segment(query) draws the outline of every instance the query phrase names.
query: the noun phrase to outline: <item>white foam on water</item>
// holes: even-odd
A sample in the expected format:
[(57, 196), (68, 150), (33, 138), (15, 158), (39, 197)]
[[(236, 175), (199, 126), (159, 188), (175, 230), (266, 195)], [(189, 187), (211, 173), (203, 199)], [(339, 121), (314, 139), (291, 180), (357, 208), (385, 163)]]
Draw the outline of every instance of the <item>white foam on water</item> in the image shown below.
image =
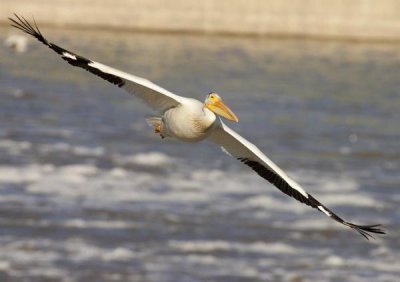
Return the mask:
[[(90, 207), (118, 210), (122, 207), (129, 207), (136, 202), (148, 207), (165, 207), (165, 216), (171, 224), (180, 224), (180, 216), (174, 218), (175, 207), (184, 205), (189, 209), (199, 203), (212, 209), (240, 212), (244, 210), (256, 218), (269, 218), (272, 227), (300, 234), (304, 231), (342, 230), (351, 233), (346, 228), (330, 220), (322, 214), (284, 195), (274, 187), (253, 173), (246, 171), (224, 171), (217, 169), (207, 169), (193, 170), (184, 163), (177, 163), (167, 155), (154, 157), (151, 165), (176, 163), (166, 174), (153, 171), (129, 169), (118, 166), (111, 169), (101, 169), (92, 164), (81, 164), (56, 167), (48, 164), (23, 166), (18, 168), (7, 166), (0, 167), (0, 183), (20, 183), (26, 185), (26, 194), (0, 194), (0, 202), (18, 201), (27, 208), (31, 202), (31, 195), (47, 194), (51, 196), (47, 200), (61, 208), (75, 206), (80, 209)], [(241, 242), (218, 240), (170, 240), (162, 247), (165, 252), (173, 251), (174, 255), (157, 253), (161, 245), (146, 247), (152, 261), (144, 262), (145, 268), (161, 276), (170, 270), (183, 265), (200, 273), (209, 273), (209, 277), (227, 276), (254, 279), (262, 277), (268, 280), (283, 279), (310, 278), (310, 275), (292, 268), (288, 274), (279, 264), (291, 261), (295, 258), (298, 269), (305, 265), (309, 268), (330, 268), (340, 271), (345, 271), (349, 260), (356, 269), (369, 268), (386, 274), (375, 281), (383, 282), (382, 277), (391, 278), (397, 270), (387, 262), (398, 259), (391, 250), (378, 245), (369, 257), (344, 257), (334, 251), (326, 248), (309, 250), (295, 244), (305, 238), (304, 236), (291, 236), (292, 241), (265, 242), (261, 241)], [(34, 277), (40, 275), (38, 269), (50, 277), (62, 277), (64, 270), (53, 265), (65, 255), (69, 261), (82, 264), (97, 260), (109, 263), (113, 263), (142, 261), (143, 251), (134, 251), (116, 243), (115, 248), (107, 248), (79, 238), (71, 238), (59, 245), (54, 242), (34, 239), (21, 245), (3, 242), (0, 252), (13, 255), (0, 256), (0, 265), (10, 273), (20, 266), (35, 264), (37, 256), (41, 256), (44, 267), (36, 269), (32, 268), (18, 274), (30, 272)], [(329, 206), (344, 205), (367, 208), (373, 203), (373, 199), (366, 194), (358, 192), (357, 183), (346, 187), (346, 193), (340, 194), (332, 188), (334, 179), (330, 176), (319, 175), (319, 186), (309, 180), (309, 185), (315, 197)], [(72, 218), (50, 220), (46, 219), (25, 221), (25, 226), (45, 227), (60, 226), (78, 230), (94, 228), (117, 230), (145, 228), (145, 224), (121, 220), (107, 220), (99, 219), (87, 220)], [(229, 258), (220, 253), (238, 253), (243, 257), (262, 257), (262, 259), (245, 261), (236, 256)], [(289, 222), (278, 217), (280, 212), (293, 213), (296, 220)], [(136, 158), (132, 155), (128, 163), (142, 166), (143, 156)], [(329, 281), (335, 274), (317, 271), (322, 280)], [(354, 277), (353, 281), (362, 282), (361, 278)], [(175, 255), (176, 251), (184, 255)], [(242, 193), (245, 197), (239, 198)], [(321, 189), (323, 193), (317, 193)]]
[(246, 172), (225, 172), (221, 170), (217, 169), (202, 169), (198, 170), (191, 170), (189, 176), (187, 180), (198, 185), (204, 193), (207, 193), (211, 195), (235, 194), (243, 194), (256, 193), (261, 191), (266, 192), (265, 186), (269, 186), (270, 184), (256, 175), (250, 174)]
[(10, 261), (4, 260), (0, 260), (0, 271), (7, 271), (11, 269), (11, 265)]
[[(247, 172), (225, 172), (218, 169), (210, 169), (192, 170), (183, 163), (178, 163), (179, 167), (173, 168), (166, 174), (162, 174), (152, 171), (138, 171), (117, 167), (107, 171), (90, 164), (80, 164), (56, 167), (49, 164), (18, 167), (0, 166), (0, 182), (11, 183), (27, 183), (26, 189), (28, 193), (38, 193), (51, 194), (58, 204), (72, 200), (76, 201), (85, 198), (85, 205), (105, 206), (116, 205), (121, 202), (184, 203), (213, 203), (229, 210), (258, 209), (272, 212), (279, 211), (300, 214), (308, 212), (312, 209), (283, 194), (272, 185), (255, 174)], [(329, 207), (333, 207), (337, 205), (347, 205), (365, 207), (375, 206), (372, 197), (348, 189), (346, 194), (339, 194), (335, 191), (329, 189), (322, 194), (313, 193), (316, 198)], [(145, 160), (150, 159), (150, 165), (156, 167), (175, 163), (174, 159), (162, 153), (149, 153), (130, 156), (120, 162), (127, 163), (143, 164)], [(240, 195), (245, 193), (246, 199), (227, 198), (226, 195)], [(13, 195), (0, 195), (0, 201), (10, 200)], [(158, 187), (164, 187), (168, 193), (159, 193)], [(300, 225), (308, 218), (299, 218)], [(324, 184), (333, 180), (328, 176)], [(319, 176), (320, 181), (325, 177)]]
[(135, 257), (135, 254), (130, 250), (125, 248), (119, 247), (116, 248), (103, 253), (101, 257), (104, 261), (128, 261)]
[(147, 153), (141, 153), (133, 155), (128, 156), (118, 155), (114, 155), (113, 158), (114, 162), (119, 165), (127, 165), (131, 164), (144, 166), (155, 167), (169, 166), (170, 165), (174, 162), (174, 159), (163, 153), (159, 152), (149, 152)]
[(244, 253), (261, 253), (272, 254), (270, 253), (279, 254), (287, 254), (296, 253), (298, 250), (295, 248), (286, 244), (278, 242), (276, 243), (266, 243), (262, 242), (244, 243), (225, 241), (220, 241), (170, 241), (169, 246), (177, 250), (188, 252), (203, 252), (205, 253), (223, 251), (232, 251)]
[[(206, 192), (199, 189), (195, 190), (182, 187), (188, 185), (180, 183), (180, 179), (173, 173), (168, 176), (158, 175), (151, 172), (139, 172), (131, 171), (120, 168), (115, 168), (111, 170), (102, 170), (91, 164), (80, 164), (57, 167), (51, 166), (29, 166), (17, 168), (9, 167), (0, 167), (0, 182), (11, 183), (27, 183), (26, 188), (26, 192), (34, 194), (48, 194), (52, 196), (52, 200), (59, 205), (68, 204), (71, 200), (76, 201), (85, 199), (84, 205), (91, 205), (107, 207), (111, 205), (117, 205), (122, 202), (134, 201), (143, 203), (148, 202), (172, 203), (185, 201), (190, 202), (206, 201), (210, 199)], [(169, 193), (160, 194), (151, 188), (161, 186), (169, 187)], [(15, 195), (9, 195), (5, 194), (0, 196), (0, 200), (9, 200)], [(22, 199), (23, 195), (14, 196)]]
[(348, 174), (343, 175), (329, 174), (322, 174), (318, 171), (304, 170), (297, 170), (290, 173), (294, 179), (301, 183), (304, 189), (309, 192), (317, 192), (324, 193), (328, 192), (345, 193), (352, 191), (355, 191), (359, 189), (359, 184), (355, 178)]
[(117, 167), (115, 168), (114, 168), (110, 171), (110, 175), (115, 178), (126, 178), (128, 176), (129, 172), (123, 168)]
[[(24, 239), (15, 241), (15, 239), (10, 242), (3, 242), (1, 246), (0, 261), (7, 262), (2, 264), (12, 269), (11, 273), (18, 275), (18, 272), (26, 272), (22, 270), (27, 266), (36, 265), (46, 266), (51, 273), (46, 273), (52, 276), (61, 273), (58, 269), (53, 266), (54, 261), (61, 259), (62, 255), (53, 247), (53, 243), (49, 240), (43, 239)], [(27, 271), (34, 273), (34, 268), (28, 268)]]
[(347, 263), (346, 262), (342, 257), (341, 257), (334, 255), (329, 255), (323, 262), (323, 263), (330, 267), (339, 267)]
[(17, 141), (6, 139), (0, 139), (0, 150), (6, 150), (8, 154), (12, 154), (16, 155), (21, 154), (26, 151), (31, 149), (32, 148), (32, 144), (30, 142), (26, 141)]
[(376, 208), (383, 207), (383, 204), (378, 202), (372, 197), (359, 191), (356, 193), (336, 194), (332, 194), (324, 195), (320, 197), (323, 202), (327, 205), (334, 206), (340, 205), (358, 207)]
[[(227, 172), (217, 169), (209, 169), (193, 170), (184, 163), (179, 163), (167, 173), (121, 168), (101, 169), (92, 164), (80, 164), (56, 167), (51, 164), (22, 166), (18, 168), (9, 166), (0, 166), (0, 183), (20, 183), (26, 185), (26, 194), (0, 194), (0, 202), (15, 201), (28, 208), (31, 203), (31, 195), (46, 194), (51, 196), (47, 201), (60, 207), (70, 208), (72, 204), (81, 209), (86, 207), (119, 210), (124, 203), (124, 207), (130, 207), (132, 202), (137, 202), (149, 207), (164, 207), (166, 216), (171, 224), (180, 224), (180, 217), (173, 218), (174, 206), (183, 205), (189, 208), (198, 203), (214, 209), (226, 209), (230, 211), (240, 212), (244, 210), (256, 218), (269, 218), (271, 227), (293, 232), (335, 230), (341, 230), (356, 238), (358, 235), (331, 220), (322, 214), (284, 195), (274, 187), (255, 174), (244, 171)], [(252, 241), (248, 243), (219, 240), (170, 240), (164, 248), (169, 251), (182, 253), (184, 255), (162, 255), (158, 253), (160, 245), (146, 249), (156, 266), (166, 270), (184, 265), (201, 273), (210, 273), (210, 277), (217, 277), (227, 275), (252, 279), (263, 277), (269, 280), (302, 277), (311, 279), (309, 275), (293, 268), (287, 274), (279, 269), (281, 262), (289, 262), (296, 258), (296, 265), (322, 269), (327, 268), (345, 272), (348, 265), (357, 269), (371, 269), (382, 274), (376, 281), (380, 282), (389, 281), (399, 272), (392, 262), (400, 259), (393, 251), (378, 244), (369, 257), (343, 257), (333, 249), (322, 248), (309, 250), (300, 246), (296, 242), (304, 240), (304, 236), (292, 236), (293, 244), (288, 241), (270, 242)], [(66, 255), (68, 260), (77, 263), (84, 263), (96, 260), (113, 263), (142, 261), (143, 250), (137, 252), (118, 244), (113, 248), (102, 247), (82, 239), (66, 239), (62, 246), (51, 241), (32, 239), (31, 241), (23, 240), (15, 244), (2, 241), (0, 252), (0, 265), (10, 273), (21, 267), (37, 263), (37, 256), (41, 257), (40, 263), (46, 266), (39, 268), (30, 268), (25, 271), (15, 272), (15, 277), (26, 275), (39, 276), (40, 271), (49, 277), (63, 277), (65, 271), (54, 264)], [(68, 218), (51, 221), (46, 219), (25, 221), (25, 226), (45, 227), (60, 226), (78, 230), (82, 229), (99, 228), (109, 230), (117, 230), (145, 228), (145, 224), (121, 220), (84, 220), (80, 218)], [(314, 186), (310, 179), (310, 187), (315, 197), (329, 206), (344, 205), (367, 208), (373, 203), (373, 199), (366, 194), (358, 192), (356, 183), (346, 188), (348, 193), (341, 194), (330, 188), (319, 195), (318, 190), (327, 186)], [(222, 253), (238, 253), (243, 257), (261, 256), (262, 260), (244, 261), (237, 257), (229, 258), (219, 255)], [(278, 217), (280, 212), (293, 213), (296, 220), (289, 222)], [(329, 188), (334, 179), (330, 176), (319, 175), (319, 183), (325, 183)], [(317, 271), (317, 275), (328, 282), (335, 274)], [(157, 163), (169, 162), (172, 158), (168, 157), (155, 157)], [(362, 278), (356, 276), (352, 281), (361, 282)], [(153, 270), (162, 276), (162, 270)], [(145, 262), (145, 268), (149, 267), (150, 262)], [(262, 262), (269, 263), (263, 269)], [(160, 187), (166, 190), (160, 194)], [(242, 200), (240, 194), (246, 195)]]
[(333, 229), (334, 230), (341, 228), (344, 230), (347, 228), (342, 225), (333, 221), (324, 215), (320, 214), (316, 211), (317, 215), (311, 215), (307, 217), (300, 217), (293, 221), (288, 222), (284, 222), (278, 219), (277, 219), (272, 223), (274, 227), (279, 228), (296, 231), (312, 230), (316, 231), (316, 230), (320, 231)]
[(277, 211), (285, 211), (300, 214), (305, 212), (310, 208), (299, 203), (297, 205), (295, 200), (290, 198), (281, 198), (270, 196), (265, 193), (267, 195), (258, 195), (250, 197), (246, 199), (239, 204), (243, 208), (254, 208), (267, 210), (272, 212)]
[(86, 156), (103, 156), (105, 153), (105, 149), (102, 147), (96, 147), (92, 148), (81, 146), (75, 146), (72, 148), (72, 152), (77, 155)]
[(52, 165), (31, 165), (24, 167), (4, 166), (0, 166), (0, 182), (13, 183), (36, 182), (43, 178), (44, 174), (48, 172), (52, 169)]
[(95, 147), (75, 146), (72, 145), (67, 143), (57, 142), (59, 143), (51, 144), (42, 144), (38, 146), (39, 153), (40, 152), (44, 154), (65, 152), (73, 154), (79, 156), (89, 156), (96, 157), (103, 156), (106, 152), (105, 153), (105, 148), (99, 146)]
[[(117, 229), (138, 228), (142, 227), (142, 225), (138, 223), (129, 222), (125, 221), (111, 220), (84, 220), (80, 218), (73, 218), (75, 219), (70, 219), (64, 220), (60, 222), (58, 220), (57, 224), (61, 224), (60, 225), (65, 227), (81, 229), (94, 228), (108, 229), (117, 230)], [(40, 222), (41, 225), (45, 224), (45, 225), (49, 226), (54, 223), (50, 222)]]
[(70, 165), (62, 167), (52, 168), (50, 171), (44, 172), (39, 168), (38, 170), (42, 172), (33, 182), (26, 187), (26, 190), (31, 193), (53, 193), (66, 196), (78, 196), (83, 194), (80, 191), (81, 185), (87, 183), (89, 178), (95, 176), (99, 171), (96, 166), (91, 165), (81, 164), (79, 165)]
[(43, 153), (58, 152), (66, 152), (70, 151), (73, 146), (69, 144), (60, 142), (53, 144), (43, 144), (38, 147), (38, 150)]
[[(320, 219), (314, 219), (312, 212), (318, 213), (316, 210), (286, 195), (270, 184), (265, 181), (259, 183), (259, 177), (254, 174), (254, 179), (248, 179), (246, 183), (240, 183), (237, 178), (241, 175), (231, 176), (237, 182), (243, 192), (253, 192), (254, 196), (247, 197), (236, 204), (236, 208), (255, 210), (254, 215), (261, 218), (267, 215), (274, 219), (274, 213), (279, 218), (279, 212), (291, 213), (299, 216), (297, 221), (289, 224), (296, 227), (316, 229), (326, 228), (330, 226), (325, 223), (331, 221), (322, 215)], [(339, 180), (335, 179), (333, 175), (324, 175), (318, 174), (318, 180), (313, 181), (312, 176), (308, 180), (306, 176), (304, 187), (307, 185), (306, 190), (318, 200), (329, 208), (341, 215), (335, 207), (344, 206), (370, 208), (376, 208), (376, 200), (371, 196), (358, 190), (359, 184), (353, 179), (349, 180), (345, 179), (343, 183)], [(299, 179), (305, 179), (300, 176), (299, 171), (295, 173)], [(305, 170), (300, 172), (309, 175)], [(279, 221), (274, 223), (280, 226)], [(268, 212), (268, 214), (262, 213), (262, 211)], [(282, 223), (284, 226), (288, 223)]]
[[(371, 261), (365, 258), (359, 257), (353, 257), (346, 261), (347, 265), (352, 268), (355, 269), (359, 268), (360, 269), (368, 269), (371, 271), (376, 270), (374, 271), (393, 273), (400, 273), (399, 263), (398, 265), (399, 260), (393, 260), (391, 259), (384, 261), (371, 263)], [(400, 259), (400, 255), (396, 255), (396, 259)], [(389, 263), (388, 262), (392, 261), (393, 262)]]
[(162, 281), (166, 279), (166, 277), (171, 277), (166, 281), (174, 281), (181, 277), (170, 273), (170, 269), (182, 268), (187, 269), (191, 269), (192, 274), (195, 277), (213, 277), (214, 279), (223, 278), (224, 276), (233, 277), (237, 279), (253, 279), (261, 277), (262, 273), (257, 268), (256, 264), (250, 264), (245, 260), (239, 260), (226, 257), (218, 257), (208, 254), (187, 254), (184, 256), (176, 255), (158, 256), (156, 260), (150, 264), (146, 264), (146, 271), (150, 274), (149, 277), (152, 281)]
[(66, 175), (66, 178), (75, 175), (92, 176), (98, 173), (99, 173), (99, 169), (95, 166), (94, 165), (82, 164), (78, 164), (74, 165), (71, 165), (63, 166), (59, 168), (59, 173), (62, 175)]
[(88, 241), (76, 238), (73, 239), (70, 239), (63, 243), (63, 247), (67, 251), (70, 258), (71, 259), (76, 262), (82, 262), (101, 259), (101, 260), (110, 262), (111, 261), (127, 261), (131, 260), (137, 256), (133, 251), (126, 248), (121, 247), (117, 247), (112, 249), (107, 248), (103, 248), (89, 243)]

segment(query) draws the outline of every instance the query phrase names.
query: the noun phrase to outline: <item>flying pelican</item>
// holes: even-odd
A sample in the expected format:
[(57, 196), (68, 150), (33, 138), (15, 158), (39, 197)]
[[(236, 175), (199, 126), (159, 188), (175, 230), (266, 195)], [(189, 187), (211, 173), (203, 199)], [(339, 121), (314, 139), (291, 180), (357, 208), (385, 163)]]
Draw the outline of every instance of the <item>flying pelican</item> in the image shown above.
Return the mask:
[(284, 193), (303, 203), (316, 209), (336, 221), (357, 231), (367, 239), (374, 238), (371, 233), (385, 234), (385, 231), (381, 229), (379, 224), (373, 225), (358, 225), (344, 220), (337, 215), (304, 190), (299, 184), (292, 179), (255, 146), (230, 128), (221, 121), (220, 117), (233, 121), (238, 122), (238, 118), (228, 107), (217, 93), (210, 92), (203, 103), (194, 99), (179, 96), (145, 79), (121, 71), (78, 55), (48, 41), (41, 33), (35, 21), (33, 26), (25, 18), (14, 14), (16, 19), (10, 18), (13, 26), (34, 37), (39, 41), (57, 53), (71, 65), (82, 68), (114, 84), (132, 94), (140, 98), (152, 108), (160, 114), (146, 120), (162, 138), (169, 137), (192, 143), (207, 139), (217, 144), (228, 154), (245, 164)]

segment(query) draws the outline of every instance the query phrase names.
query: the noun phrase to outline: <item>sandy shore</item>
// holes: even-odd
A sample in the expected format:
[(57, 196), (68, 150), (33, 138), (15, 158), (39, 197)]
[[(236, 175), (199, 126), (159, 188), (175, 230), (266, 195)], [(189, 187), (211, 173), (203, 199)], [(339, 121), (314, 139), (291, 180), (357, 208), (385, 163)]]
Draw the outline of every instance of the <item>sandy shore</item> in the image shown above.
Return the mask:
[(333, 0), (329, 1), (309, 0), (273, 0), (265, 1), (255, 0), (205, 1), (185, 0), (173, 0), (169, 1), (159, 0), (116, 0), (112, 1), (104, 0), (81, 1), (75, 0), (61, 0), (57, 1), (49, 0), (2, 0), (0, 7), (0, 24), (4, 25), (8, 24), (7, 18), (15, 12), (29, 17), (34, 16), (41, 25), (86, 28), (103, 28), (123, 30), (206, 33), (245, 35), (262, 35), (292, 37), (334, 38), (356, 40), (384, 40), (396, 41), (400, 39), (400, 2), (396, 0), (357, 0), (345, 1)]

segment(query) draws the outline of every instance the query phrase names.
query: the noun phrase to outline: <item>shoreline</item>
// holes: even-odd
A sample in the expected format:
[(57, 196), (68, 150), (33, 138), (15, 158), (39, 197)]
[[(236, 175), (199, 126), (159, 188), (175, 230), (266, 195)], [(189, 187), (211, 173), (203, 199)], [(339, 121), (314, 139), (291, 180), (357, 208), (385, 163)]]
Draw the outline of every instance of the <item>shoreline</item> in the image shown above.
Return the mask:
[(56, 2), (49, 0), (3, 0), (0, 9), (0, 26), (9, 26), (8, 17), (12, 17), (16, 13), (29, 19), (34, 17), (40, 27), (62, 28), (132, 32), (166, 33), (206, 35), (242, 36), (298, 39), (331, 40), (358, 42), (371, 42), (396, 43), (400, 42), (400, 2), (396, 0), (383, 0), (378, 2), (373, 0), (361, 0), (345, 1), (333, 0), (322, 2), (318, 0), (270, 0), (266, 1), (248, 0), (213, 1), (209, 0), (200, 1), (190, 0), (172, 0), (167, 2), (162, 0), (116, 0), (112, 2), (105, 0), (80, 1), (76, 0), (60, 0)]
[[(400, 38), (387, 38), (383, 37), (363, 38), (348, 36), (335, 36), (317, 35), (276, 33), (267, 33), (263, 34), (249, 33), (219, 32), (215, 32), (196, 30), (174, 30), (152, 29), (124, 28), (105, 26), (100, 25), (92, 26), (70, 25), (61, 26), (50, 24), (40, 24), (39, 28), (42, 32), (43, 29), (56, 30), (63, 30), (95, 32), (100, 31), (104, 32), (127, 33), (165, 35), (178, 35), (198, 36), (221, 37), (244, 38), (255, 38), (277, 40), (299, 40), (321, 42), (339, 42), (355, 44), (384, 44), (395, 45), (400, 44)], [(0, 22), (0, 29), (8, 30), (14, 33), (15, 29), (6, 22)]]

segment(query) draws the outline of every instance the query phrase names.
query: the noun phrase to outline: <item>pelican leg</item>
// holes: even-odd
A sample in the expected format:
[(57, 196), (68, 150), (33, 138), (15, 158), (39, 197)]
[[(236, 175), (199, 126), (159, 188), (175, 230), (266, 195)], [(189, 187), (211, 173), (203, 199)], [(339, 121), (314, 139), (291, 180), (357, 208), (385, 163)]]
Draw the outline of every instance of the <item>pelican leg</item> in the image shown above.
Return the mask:
[(161, 130), (162, 122), (162, 118), (158, 117), (150, 117), (146, 118), (147, 123), (154, 128), (154, 131), (156, 134), (160, 134), (161, 138), (163, 139), (166, 137), (161, 133), (162, 129)]
[(159, 133), (161, 138), (163, 139), (166, 137), (162, 135), (161, 130), (161, 124), (158, 124), (154, 126), (154, 131), (155, 133)]
[(156, 124), (158, 125), (155, 125), (154, 129), (155, 133), (161, 133), (161, 124)]

